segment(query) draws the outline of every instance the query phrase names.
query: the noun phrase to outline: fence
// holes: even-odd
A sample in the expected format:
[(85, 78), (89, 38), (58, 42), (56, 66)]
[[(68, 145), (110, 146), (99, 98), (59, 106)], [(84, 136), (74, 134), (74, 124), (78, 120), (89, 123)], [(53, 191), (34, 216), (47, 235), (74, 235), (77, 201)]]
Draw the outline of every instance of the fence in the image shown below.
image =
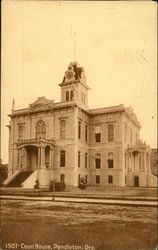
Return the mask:
[(153, 197), (157, 196), (157, 189), (155, 188), (149, 188), (131, 187), (126, 187), (110, 186), (98, 185), (100, 186), (95, 185), (93, 186), (89, 186), (85, 189), (84, 190), (80, 190), (78, 187), (66, 186), (66, 192), (80, 194), (96, 194), (112, 195), (129, 196), (136, 196)]

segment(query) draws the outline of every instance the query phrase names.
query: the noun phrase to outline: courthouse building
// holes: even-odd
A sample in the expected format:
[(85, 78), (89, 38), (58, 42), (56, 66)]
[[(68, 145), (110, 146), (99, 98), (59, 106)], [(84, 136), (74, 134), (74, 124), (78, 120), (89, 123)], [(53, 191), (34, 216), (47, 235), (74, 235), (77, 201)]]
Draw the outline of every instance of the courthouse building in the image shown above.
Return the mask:
[(17, 110), (13, 109), (10, 115), (9, 134), (9, 177), (6, 183), (7, 186), (16, 186), (20, 185), (25, 188), (33, 188), (38, 179), (40, 188), (49, 187), (51, 181), (64, 182), (68, 186), (77, 186), (82, 178), (89, 185), (122, 186), (134, 186), (147, 187), (156, 186), (157, 178), (151, 174), (150, 165), (150, 146), (140, 140), (139, 135), (141, 126), (132, 108), (126, 107), (122, 104), (115, 106), (96, 109), (89, 109), (88, 104), (88, 93), (89, 87), (87, 84), (84, 69), (75, 62), (69, 65), (67, 70), (64, 75), (63, 80), (59, 85), (61, 89), (61, 102), (55, 103), (54, 100), (49, 100), (44, 97), (40, 97), (26, 108)]

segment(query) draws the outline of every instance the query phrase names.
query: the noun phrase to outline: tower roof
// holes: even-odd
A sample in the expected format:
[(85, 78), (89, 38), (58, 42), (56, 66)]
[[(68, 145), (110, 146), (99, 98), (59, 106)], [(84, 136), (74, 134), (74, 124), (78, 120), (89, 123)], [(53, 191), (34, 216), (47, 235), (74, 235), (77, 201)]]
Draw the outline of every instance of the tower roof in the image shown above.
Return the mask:
[[(80, 81), (87, 89), (91, 89), (87, 86), (86, 82), (86, 78), (84, 68), (79, 66), (78, 62), (74, 61), (69, 64), (68, 69), (65, 73), (62, 83), (58, 85), (60, 86), (69, 84)], [(69, 77), (68, 79), (68, 74), (72, 73), (72, 77)]]

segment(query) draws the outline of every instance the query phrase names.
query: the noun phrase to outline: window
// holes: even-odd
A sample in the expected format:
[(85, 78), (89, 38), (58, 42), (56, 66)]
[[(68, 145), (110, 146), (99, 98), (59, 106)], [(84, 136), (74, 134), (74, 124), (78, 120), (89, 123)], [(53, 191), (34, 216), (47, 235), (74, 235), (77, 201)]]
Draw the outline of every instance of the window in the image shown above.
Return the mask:
[(108, 177), (108, 183), (111, 184), (113, 183), (113, 177), (114, 176), (110, 175)]
[(108, 153), (108, 161), (107, 159), (108, 163), (108, 168), (114, 168), (114, 157), (113, 153)]
[(65, 139), (66, 137), (66, 121), (65, 120), (61, 120), (60, 123), (60, 139)]
[(113, 159), (108, 159), (108, 168), (113, 168)]
[(78, 153), (78, 167), (80, 167), (80, 150)]
[(101, 131), (100, 126), (96, 126), (95, 131), (95, 141), (97, 142), (101, 142)]
[(99, 184), (100, 182), (100, 176), (98, 175), (96, 175), (96, 184)]
[(70, 99), (72, 102), (73, 98), (73, 90), (71, 90), (70, 93)]
[(101, 154), (97, 153), (95, 156), (95, 165), (96, 169), (100, 169), (101, 167)]
[(46, 125), (44, 121), (42, 120), (41, 120), (37, 122), (36, 129), (36, 137), (37, 139), (42, 138), (46, 138)]
[(60, 181), (61, 183), (65, 183), (65, 176), (66, 175), (62, 174), (60, 176)]
[(24, 130), (24, 128), (21, 124), (19, 127), (19, 139), (23, 138)]
[(85, 125), (85, 140), (87, 143), (88, 139), (88, 125)]
[(114, 140), (114, 125), (113, 124), (109, 124), (108, 127), (108, 140), (109, 142), (113, 142)]
[(81, 122), (79, 120), (78, 125), (78, 137), (80, 140), (81, 136)]
[(88, 153), (85, 153), (85, 168), (87, 168), (88, 162)]
[(66, 151), (62, 150), (60, 152), (60, 165), (61, 167), (65, 167), (65, 152)]
[(95, 141), (97, 142), (101, 142), (101, 134), (99, 133), (97, 134), (95, 134)]
[(66, 91), (66, 101), (69, 101), (69, 91)]

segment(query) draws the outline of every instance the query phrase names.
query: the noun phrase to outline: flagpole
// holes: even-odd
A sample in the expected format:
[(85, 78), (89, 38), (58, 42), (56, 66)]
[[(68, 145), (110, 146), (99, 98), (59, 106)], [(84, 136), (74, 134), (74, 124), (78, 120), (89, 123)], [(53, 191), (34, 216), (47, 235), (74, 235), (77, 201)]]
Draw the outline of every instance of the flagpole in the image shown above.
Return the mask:
[(74, 63), (76, 60), (76, 32), (74, 32)]

